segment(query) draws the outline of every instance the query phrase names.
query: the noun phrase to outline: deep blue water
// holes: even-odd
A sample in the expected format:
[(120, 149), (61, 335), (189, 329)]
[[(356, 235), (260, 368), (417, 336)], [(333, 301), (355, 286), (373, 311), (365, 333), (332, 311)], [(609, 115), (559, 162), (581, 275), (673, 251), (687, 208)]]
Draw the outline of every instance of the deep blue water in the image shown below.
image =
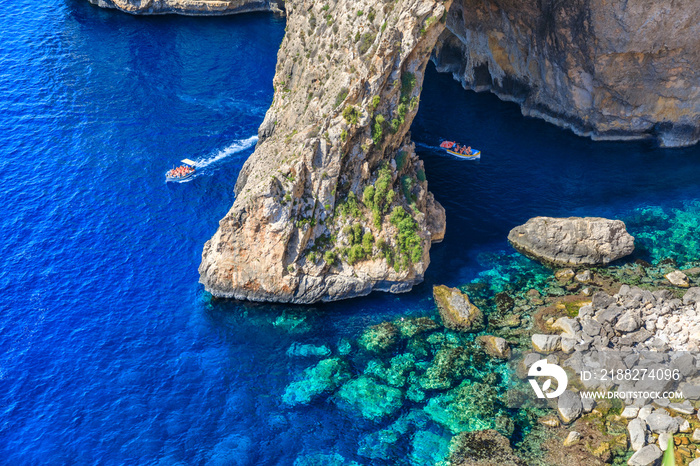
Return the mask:
[[(672, 229), (674, 218), (695, 219), (692, 202), (700, 197), (700, 149), (660, 150), (647, 143), (594, 143), (538, 121), (521, 118), (518, 108), (490, 96), (464, 92), (459, 85), (430, 67), (413, 133), (423, 157), (431, 189), (448, 211), (447, 239), (435, 248), (425, 284), (405, 296), (379, 294), (353, 301), (302, 308), (212, 301), (197, 282), (201, 249), (233, 202), (233, 185), (272, 97), (271, 81), (285, 22), (268, 14), (221, 18), (135, 17), (102, 10), (77, 0), (50, 0), (37, 9), (32, 1), (0, 2), (0, 190), (2, 202), (0, 257), (0, 460), (9, 464), (292, 464), (298, 456), (324, 451), (369, 464), (356, 450), (362, 436), (379, 429), (324, 400), (302, 408), (285, 408), (280, 401), (284, 388), (315, 360), (287, 357), (287, 349), (295, 342), (329, 345), (334, 351), (341, 337), (352, 339), (365, 327), (403, 314), (432, 315), (431, 283), (461, 284), (477, 278), (498, 260), (510, 261), (505, 239), (508, 229), (534, 215), (597, 215), (630, 218), (641, 227), (651, 218)], [(458, 139), (484, 151), (479, 164), (450, 159), (429, 148), (443, 138)], [(163, 173), (184, 156), (208, 164), (189, 184), (165, 185)], [(682, 248), (683, 231), (675, 236), (681, 256), (698, 252)], [(639, 253), (656, 260), (663, 245)], [(651, 217), (637, 214), (649, 205), (658, 207)]]

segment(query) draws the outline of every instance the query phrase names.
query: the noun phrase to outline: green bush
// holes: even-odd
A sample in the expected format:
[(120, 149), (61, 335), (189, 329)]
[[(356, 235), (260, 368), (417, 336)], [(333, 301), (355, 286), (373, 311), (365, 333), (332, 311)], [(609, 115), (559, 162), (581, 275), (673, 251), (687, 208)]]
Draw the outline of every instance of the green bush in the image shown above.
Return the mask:
[(348, 249), (348, 263), (351, 265), (365, 258), (365, 254), (361, 244), (357, 244)]
[(360, 55), (364, 55), (369, 49), (373, 43), (375, 39), (376, 35), (372, 33), (369, 32), (362, 34), (360, 43), (359, 47), (359, 51)]
[(373, 248), (374, 242), (374, 238), (371, 232), (368, 232), (363, 235), (362, 240), (362, 246), (363, 250), (366, 255), (371, 255)]
[(401, 172), (405, 166), (406, 163), (408, 159), (408, 154), (407, 152), (402, 150), (403, 151), (399, 151), (399, 152), (395, 158), (396, 162), (397, 170), (397, 172)]
[(346, 98), (348, 96), (349, 90), (347, 87), (343, 87), (338, 94), (336, 98), (334, 108), (337, 108)]
[(401, 77), (401, 98), (402, 102), (408, 102), (408, 99), (414, 88), (416, 83), (416, 78), (414, 74), (410, 72), (404, 72)]
[(362, 226), (358, 223), (357, 223), (353, 225), (352, 230), (353, 235), (352, 238), (352, 244), (354, 245), (361, 244), (363, 235), (363, 231)]
[(342, 216), (346, 216), (354, 218), (359, 218), (361, 215), (355, 194), (351, 191), (344, 202), (339, 203), (338, 210)]
[(344, 118), (349, 124), (353, 125), (357, 125), (360, 117), (360, 113), (358, 109), (351, 105), (344, 109), (342, 114)]
[(338, 260), (337, 255), (334, 251), (326, 251), (323, 256), (324, 261), (331, 266), (335, 264)]
[(383, 136), (383, 126), (385, 119), (383, 115), (380, 114), (375, 117), (375, 123), (372, 129), (372, 136), (373, 142), (377, 145), (381, 144)]
[(375, 190), (374, 186), (371, 185), (367, 185), (363, 193), (363, 202), (369, 209), (373, 209), (374, 203)]
[(401, 176), (401, 187), (405, 197), (409, 203), (415, 201), (414, 197), (411, 191), (413, 184), (413, 180), (408, 176)]
[(399, 232), (397, 236), (398, 255), (402, 265), (407, 265), (421, 261), (423, 251), (422, 242), (420, 237), (417, 232), (418, 228), (417, 222), (401, 206), (397, 206), (392, 211), (390, 218), (391, 223), (398, 228)]
[(375, 95), (372, 99), (371, 106), (371, 110), (374, 111), (375, 111), (378, 106), (379, 106), (381, 99), (379, 95)]

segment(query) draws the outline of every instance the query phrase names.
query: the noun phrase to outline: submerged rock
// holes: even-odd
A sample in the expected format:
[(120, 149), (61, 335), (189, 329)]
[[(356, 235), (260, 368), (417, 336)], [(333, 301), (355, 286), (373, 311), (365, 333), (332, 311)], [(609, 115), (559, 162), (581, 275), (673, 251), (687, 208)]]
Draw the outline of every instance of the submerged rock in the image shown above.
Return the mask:
[(377, 352), (383, 352), (394, 346), (398, 342), (399, 331), (393, 323), (387, 322), (369, 327), (369, 328), (364, 331), (359, 340), (359, 344), (368, 351)]
[(466, 294), (455, 288), (450, 288), (443, 285), (438, 285), (433, 288), (433, 295), (441, 317), (445, 326), (454, 330), (469, 332), (477, 332), (481, 330), (485, 327), (485, 321), (484, 316), (480, 309), (473, 305)]
[(634, 238), (627, 233), (625, 225), (622, 221), (591, 217), (584, 218), (574, 217), (566, 218), (534, 217), (524, 224), (512, 229), (507, 238), (514, 248), (523, 254), (550, 266), (604, 265), (630, 254), (634, 251)]
[(466, 380), (457, 387), (449, 391), (431, 398), (423, 409), (435, 422), (447, 428), (454, 434), (464, 431), (471, 431), (492, 428), (496, 427), (498, 392), (496, 388), (488, 384)]
[(378, 421), (396, 412), (402, 406), (403, 398), (401, 390), (377, 382), (371, 378), (366, 376), (362, 376), (346, 383), (338, 390), (337, 395), (338, 401), (340, 405), (360, 414), (363, 417), (370, 420)]
[(466, 351), (462, 346), (450, 348), (450, 347), (440, 349), (429, 367), (419, 381), (421, 387), (426, 390), (444, 390), (453, 386), (464, 377), (466, 371), (470, 364), (469, 357)]
[(395, 321), (394, 322), (402, 337), (409, 338), (430, 332), (439, 328), (439, 324), (429, 317), (420, 317), (416, 318), (402, 318)]
[(295, 342), (288, 349), (286, 353), (288, 357), (299, 357), (303, 358), (310, 357), (325, 357), (330, 356), (331, 350), (325, 345), (320, 345), (320, 346), (309, 344), (302, 344)]
[(321, 361), (316, 365), (305, 370), (302, 379), (288, 385), (282, 398), (283, 402), (288, 405), (308, 404), (315, 398), (325, 393), (328, 393), (334, 390), (346, 380), (350, 378), (350, 374), (346, 365), (343, 361), (337, 358), (329, 358)]
[(330, 454), (316, 453), (317, 454), (312, 454), (300, 456), (296, 459), (293, 466), (359, 466), (359, 464), (354, 461), (350, 461), (337, 453)]

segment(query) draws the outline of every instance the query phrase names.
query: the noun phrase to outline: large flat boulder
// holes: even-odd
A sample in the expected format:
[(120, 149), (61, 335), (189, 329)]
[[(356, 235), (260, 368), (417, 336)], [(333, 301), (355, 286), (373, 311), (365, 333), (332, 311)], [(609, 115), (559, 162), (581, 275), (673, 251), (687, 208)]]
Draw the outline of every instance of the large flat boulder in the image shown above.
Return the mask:
[(572, 217), (568, 218), (534, 217), (524, 224), (513, 228), (508, 235), (509, 242), (519, 252), (546, 265), (558, 267), (573, 267), (585, 265), (604, 265), (631, 254), (634, 250), (634, 238), (627, 233), (625, 225), (622, 221), (593, 217)]

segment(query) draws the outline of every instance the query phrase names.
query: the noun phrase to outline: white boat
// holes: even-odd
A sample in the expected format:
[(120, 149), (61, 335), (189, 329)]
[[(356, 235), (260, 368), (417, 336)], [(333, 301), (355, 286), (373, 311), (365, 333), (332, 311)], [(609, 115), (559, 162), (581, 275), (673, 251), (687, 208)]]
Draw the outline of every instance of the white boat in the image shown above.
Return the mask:
[(174, 168), (170, 170), (166, 173), (166, 182), (179, 182), (191, 178), (196, 172), (196, 163), (189, 159), (184, 159), (181, 161), (182, 165), (181, 166)]

